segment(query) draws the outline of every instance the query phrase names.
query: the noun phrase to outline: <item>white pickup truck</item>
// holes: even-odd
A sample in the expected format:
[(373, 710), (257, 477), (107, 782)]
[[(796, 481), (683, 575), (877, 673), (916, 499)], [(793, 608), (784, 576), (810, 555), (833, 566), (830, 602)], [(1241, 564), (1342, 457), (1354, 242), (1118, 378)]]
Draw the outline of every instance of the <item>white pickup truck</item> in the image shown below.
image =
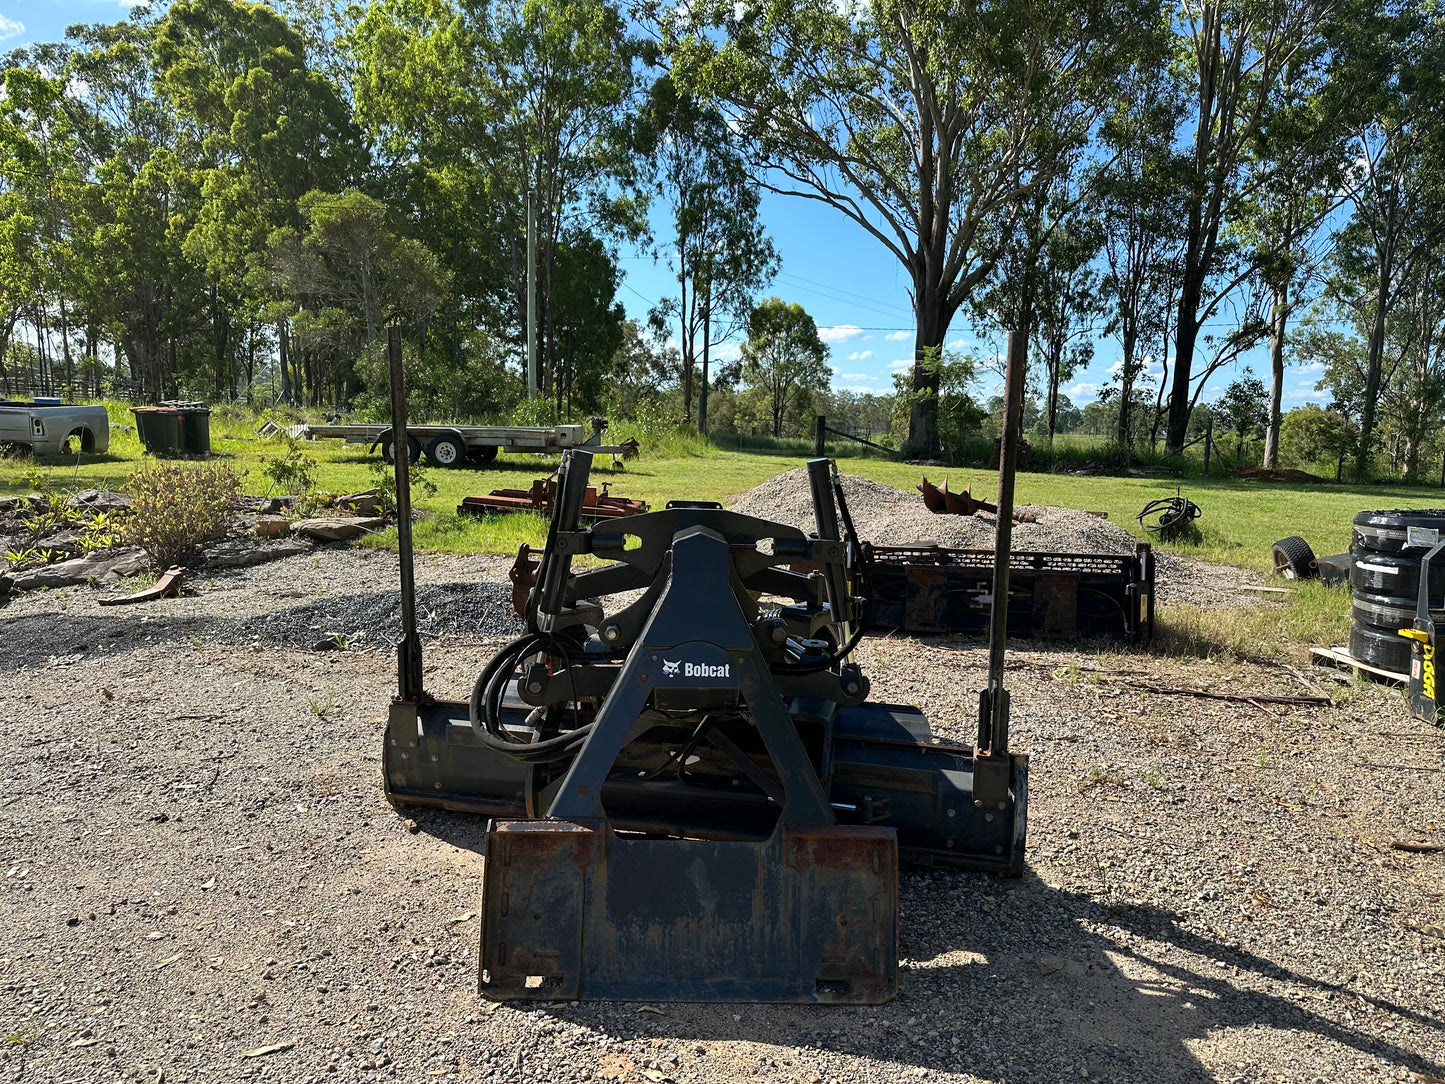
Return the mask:
[(30, 402), (9, 400), (0, 396), (0, 446), (25, 446), (38, 455), (57, 455), (78, 450), (88, 453), (104, 453), (109, 444), (109, 423), (105, 408), (101, 406), (63, 404), (60, 400), (39, 398)]

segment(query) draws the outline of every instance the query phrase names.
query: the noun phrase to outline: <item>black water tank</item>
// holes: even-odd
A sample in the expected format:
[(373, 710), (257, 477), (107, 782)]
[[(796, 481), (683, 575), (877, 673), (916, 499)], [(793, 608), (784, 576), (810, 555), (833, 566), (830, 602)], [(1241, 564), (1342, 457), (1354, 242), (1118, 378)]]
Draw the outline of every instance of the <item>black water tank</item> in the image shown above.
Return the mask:
[[(1399, 674), (1408, 672), (1411, 658), (1410, 641), (1397, 631), (1412, 626), (1420, 585), (1420, 558), (1445, 536), (1445, 509), (1360, 512), (1354, 519), (1351, 550), (1355, 560), (1351, 575), (1353, 598), (1350, 652), (1356, 659)], [(1427, 591), (1431, 610), (1445, 609), (1445, 560), (1432, 564)]]

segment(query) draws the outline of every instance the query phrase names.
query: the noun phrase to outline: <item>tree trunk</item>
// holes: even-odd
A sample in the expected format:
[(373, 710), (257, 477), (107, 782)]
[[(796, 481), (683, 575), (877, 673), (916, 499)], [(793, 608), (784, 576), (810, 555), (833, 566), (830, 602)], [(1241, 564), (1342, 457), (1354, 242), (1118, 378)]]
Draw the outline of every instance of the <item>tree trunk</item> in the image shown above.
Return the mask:
[(908, 454), (913, 457), (936, 457), (940, 451), (937, 420), (940, 377), (937, 361), (941, 360), (942, 349), (947, 330), (943, 291), (938, 282), (919, 281), (925, 274), (915, 275), (915, 309), (917, 324), (912, 384), (913, 398), (910, 406)]
[(290, 361), (289, 320), (284, 317), (277, 322), (278, 342), (278, 366), (280, 370), (281, 382), (280, 400), (285, 403), (291, 403), (293, 393), (290, 372)]
[[(1186, 439), (1190, 412), (1190, 385), (1192, 361), (1197, 342), (1199, 327), (1197, 310), (1200, 287), (1199, 281), (1186, 281), (1181, 292), (1175, 338), (1174, 372), (1168, 404), (1168, 421), (1166, 433), (1166, 453), (1171, 454), (1182, 451)], [(1193, 276), (1185, 275), (1192, 280)]]
[(1288, 308), (1288, 282), (1275, 287), (1270, 319), (1269, 338), (1271, 381), (1263, 464), (1265, 468), (1272, 469), (1278, 467), (1279, 435), (1281, 420), (1282, 390), (1284, 379), (1284, 347)]
[(1123, 326), (1121, 338), (1122, 356), (1120, 376), (1120, 396), (1118, 417), (1116, 421), (1116, 442), (1122, 450), (1131, 447), (1131, 411), (1133, 387), (1136, 374), (1134, 358), (1136, 346), (1136, 333), (1131, 319)]
[(1047, 409), (1047, 425), (1049, 442), (1052, 447), (1056, 426), (1057, 410), (1061, 363), (1061, 354), (1057, 354), (1054, 358), (1050, 367)]
[(711, 298), (709, 293), (708, 302), (704, 305), (703, 318), (703, 340), (701, 382), (698, 403), (698, 430), (701, 435), (707, 435), (708, 421), (707, 415), (709, 387), (709, 374)]
[(1391, 253), (1383, 253), (1379, 264), (1374, 316), (1368, 344), (1366, 375), (1361, 414), (1360, 441), (1357, 451), (1354, 474), (1356, 481), (1365, 481), (1368, 475), (1370, 450), (1376, 418), (1377, 401), (1380, 391), (1389, 289), (1392, 272)]

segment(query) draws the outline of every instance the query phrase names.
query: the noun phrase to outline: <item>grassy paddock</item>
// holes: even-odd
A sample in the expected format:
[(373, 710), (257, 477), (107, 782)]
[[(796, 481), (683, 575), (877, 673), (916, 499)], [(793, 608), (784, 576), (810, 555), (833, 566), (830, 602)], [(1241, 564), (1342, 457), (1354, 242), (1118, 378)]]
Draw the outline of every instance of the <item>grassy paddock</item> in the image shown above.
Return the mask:
[[(1107, 512), (1112, 523), (1145, 538), (1134, 518), (1147, 501), (1181, 490), (1203, 508), (1199, 545), (1163, 547), (1208, 560), (1261, 570), (1269, 569), (1269, 545), (1285, 535), (1302, 534), (1319, 554), (1338, 553), (1348, 548), (1351, 518), (1360, 510), (1387, 507), (1434, 507), (1445, 503), (1445, 494), (1433, 487), (1272, 484), (1228, 478), (1187, 480), (1021, 473), (1017, 482), (1017, 501)], [(644, 449), (641, 457), (614, 471), (606, 458), (599, 461), (593, 480), (657, 506), (676, 498), (726, 500), (781, 471), (804, 464), (805, 450), (731, 451), (680, 440), (660, 449)], [(445, 551), (507, 552), (522, 540), (541, 543), (544, 527), (535, 516), (498, 517), (479, 522), (454, 516), (461, 497), (503, 487), (524, 488), (556, 466), (552, 457), (505, 454), (486, 469), (425, 470), (436, 493), (414, 490), (418, 506), (434, 514), (436, 520), (418, 532), (419, 545)], [(134, 431), (116, 430), (107, 455), (38, 460), (16, 456), (0, 459), (0, 493), (13, 494), (39, 489), (120, 488), (145, 458)], [(256, 418), (218, 411), (212, 418), (213, 458), (227, 462), (242, 476), (245, 492), (261, 495), (269, 490), (263, 467), (286, 454), (286, 442), (255, 436)], [(333, 441), (305, 441), (299, 446), (315, 463), (316, 488), (325, 492), (353, 492), (375, 485), (379, 459), (360, 446)], [(843, 460), (842, 469), (911, 492), (925, 473), (936, 483), (947, 477), (954, 490), (970, 485), (977, 496), (992, 496), (997, 472), (959, 468), (931, 468), (860, 456)], [(128, 407), (109, 403), (115, 423), (129, 418)]]
[[(1222, 478), (1184, 480), (1022, 473), (1017, 482), (1018, 501), (1106, 512), (1116, 525), (1145, 538), (1134, 518), (1148, 500), (1173, 494), (1177, 485), (1203, 508), (1200, 544), (1162, 548), (1216, 562), (1264, 571), (1270, 568), (1269, 546), (1279, 538), (1299, 533), (1322, 555), (1348, 549), (1351, 519), (1359, 510), (1390, 507), (1432, 507), (1445, 504), (1445, 495), (1433, 487), (1272, 484)], [(1176, 606), (1161, 613), (1157, 647), (1179, 654), (1272, 655), (1292, 644), (1340, 642), (1348, 623), (1348, 593), (1302, 584), (1282, 603), (1241, 610), (1204, 612)], [(803, 465), (810, 451), (805, 445), (726, 450), (681, 435), (644, 449), (641, 457), (615, 471), (601, 459), (593, 481), (611, 483), (619, 494), (644, 499), (657, 508), (672, 498), (728, 500), (780, 471)], [(425, 470), (436, 491), (414, 488), (418, 506), (428, 514), (415, 531), (419, 550), (513, 554), (521, 542), (541, 546), (547, 529), (540, 516), (517, 514), (476, 519), (454, 512), (461, 497), (503, 487), (522, 488), (556, 467), (553, 458), (529, 455), (503, 455), (487, 469)], [(0, 458), (0, 494), (121, 487), (146, 458), (133, 431), (115, 429), (107, 455), (35, 461), (27, 457)], [(218, 409), (212, 416), (213, 455), (241, 473), (245, 492), (262, 495), (269, 490), (263, 467), (286, 454), (286, 442), (256, 437), (256, 417)], [(924, 473), (936, 483), (947, 477), (954, 491), (970, 485), (977, 496), (993, 496), (997, 472), (959, 468), (927, 468), (877, 458), (849, 457), (842, 461), (843, 470), (911, 492)], [(326, 493), (368, 489), (376, 483), (378, 458), (335, 440), (300, 443), (315, 465), (316, 487)], [(113, 422), (128, 426), (131, 420), (127, 404), (109, 403)], [(394, 530), (373, 535), (368, 545), (394, 546)]]

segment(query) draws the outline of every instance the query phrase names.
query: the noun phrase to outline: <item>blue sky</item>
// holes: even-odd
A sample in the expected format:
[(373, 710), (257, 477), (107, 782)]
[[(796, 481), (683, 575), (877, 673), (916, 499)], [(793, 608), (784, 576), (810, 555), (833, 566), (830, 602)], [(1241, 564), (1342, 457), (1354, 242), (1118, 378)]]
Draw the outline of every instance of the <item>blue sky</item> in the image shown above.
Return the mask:
[[(882, 391), (891, 389), (891, 373), (911, 363), (913, 321), (903, 266), (874, 239), (844, 215), (816, 201), (765, 194), (761, 208), (765, 226), (781, 258), (781, 271), (770, 292), (801, 305), (813, 316), (830, 347), (835, 386)], [(0, 51), (32, 42), (59, 39), (68, 24), (123, 19), (130, 9), (130, 0), (0, 0)], [(630, 315), (642, 320), (658, 299), (676, 290), (675, 278), (665, 264), (635, 252), (623, 252), (625, 282), (618, 295)], [(1094, 399), (1119, 359), (1118, 345), (1109, 339), (1098, 339), (1093, 363), (1063, 390), (1079, 405)], [(1286, 370), (1285, 408), (1327, 398), (1313, 389), (1319, 374), (1302, 367)], [(1268, 357), (1258, 348), (1233, 369), (1221, 371), (1211, 379), (1204, 398), (1213, 399), (1246, 363), (1262, 379), (1267, 379)], [(1002, 343), (978, 342), (964, 319), (957, 319), (947, 342), (951, 349), (992, 353)], [(660, 214), (654, 224), (661, 241), (666, 239), (666, 225)], [(985, 375), (980, 392), (993, 392), (996, 381)], [(717, 351), (723, 358), (736, 353), (736, 343)]]

